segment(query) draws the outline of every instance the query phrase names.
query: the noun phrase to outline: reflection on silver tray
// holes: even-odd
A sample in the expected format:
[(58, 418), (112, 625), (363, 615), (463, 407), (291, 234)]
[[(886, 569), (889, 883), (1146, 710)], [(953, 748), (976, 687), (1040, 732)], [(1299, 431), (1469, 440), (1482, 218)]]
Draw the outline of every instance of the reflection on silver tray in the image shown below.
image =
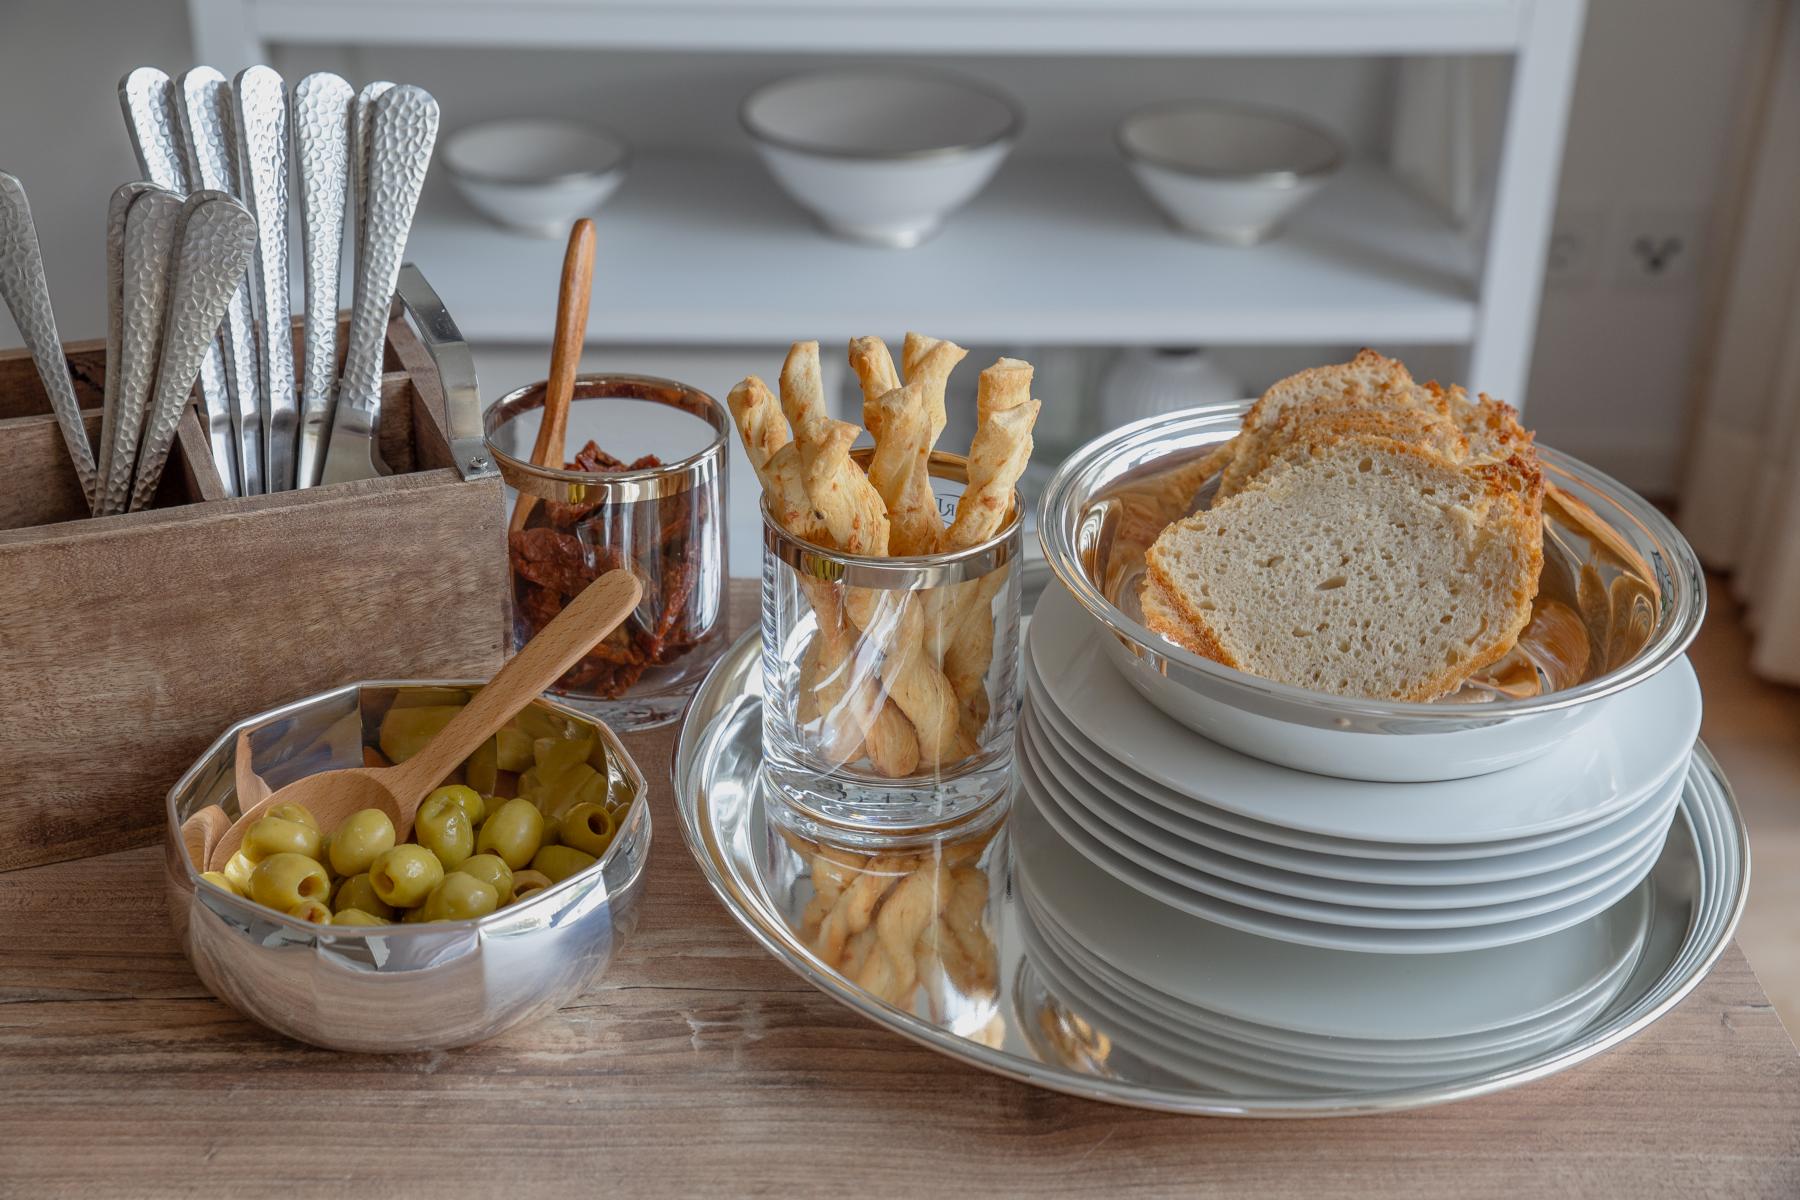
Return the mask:
[[(961, 1061), (1039, 1086), (1115, 1103), (1189, 1113), (1267, 1116), (1337, 1115), (1402, 1109), (1484, 1094), (1561, 1071), (1629, 1037), (1672, 1007), (1698, 983), (1730, 937), (1744, 901), (1749, 867), (1744, 831), (1717, 765), (1698, 748), (1679, 820), (1650, 878), (1649, 924), (1637, 963), (1601, 1012), (1548, 1048), (1532, 1043), (1477, 1057), (1410, 1055), (1399, 1068), (1386, 1060), (1339, 1057), (1323, 1065), (1189, 1031), (1159, 1039), (1055, 985), (1057, 963), (1033, 958), (1028, 920), (1012, 869), (1006, 824), (934, 847), (914, 845), (871, 860), (807, 842), (785, 831), (757, 784), (760, 755), (760, 661), (754, 632), (725, 655), (698, 693), (682, 729), (675, 764), (677, 814), (685, 838), (709, 882), (736, 918), (765, 948), (822, 991), (876, 1022)], [(826, 928), (860, 900), (865, 925)]]

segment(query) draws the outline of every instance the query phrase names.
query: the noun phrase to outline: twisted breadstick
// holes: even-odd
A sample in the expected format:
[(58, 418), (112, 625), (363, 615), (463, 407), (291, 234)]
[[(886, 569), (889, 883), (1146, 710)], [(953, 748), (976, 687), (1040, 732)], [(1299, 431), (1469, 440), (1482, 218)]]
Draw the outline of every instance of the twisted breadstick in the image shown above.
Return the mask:
[(897, 555), (920, 555), (934, 552), (943, 527), (929, 475), (929, 457), (947, 421), (945, 396), (949, 375), (967, 352), (953, 343), (915, 333), (907, 333), (903, 349), (903, 361), (907, 381), (921, 386), (928, 428), (918, 442), (917, 456), (911, 476), (898, 501), (898, 512), (890, 505), (890, 512), (901, 531), (892, 541), (891, 552)]
[(805, 492), (837, 547), (851, 554), (885, 556), (889, 547), (890, 524), (885, 503), (868, 478), (850, 458), (850, 447), (861, 431), (854, 425), (829, 418), (815, 418), (797, 432), (795, 443), (799, 446)]
[(796, 438), (803, 441), (802, 431), (812, 421), (829, 417), (822, 386), (818, 343), (814, 341), (793, 342), (778, 379), (781, 409)]
[(852, 339), (848, 350), (849, 363), (857, 376), (863, 393), (863, 423), (871, 435), (879, 439), (882, 427), (882, 416), (878, 406), (882, 397), (901, 384), (887, 346), (879, 337), (866, 336)]
[(879, 671), (889, 696), (910, 721), (917, 737), (920, 765), (932, 769), (949, 765), (972, 752), (974, 747), (962, 734), (956, 693), (940, 669), (926, 656), (923, 637), (923, 606), (915, 597), (897, 592), (851, 588), (845, 595), (845, 612), (851, 623), (862, 628), (865, 638), (885, 648)]
[(768, 461), (775, 452), (792, 441), (791, 432), (775, 397), (761, 379), (755, 376), (748, 376), (728, 392), (728, 407), (733, 417), (752, 468), (765, 489), (770, 488), (766, 470)]

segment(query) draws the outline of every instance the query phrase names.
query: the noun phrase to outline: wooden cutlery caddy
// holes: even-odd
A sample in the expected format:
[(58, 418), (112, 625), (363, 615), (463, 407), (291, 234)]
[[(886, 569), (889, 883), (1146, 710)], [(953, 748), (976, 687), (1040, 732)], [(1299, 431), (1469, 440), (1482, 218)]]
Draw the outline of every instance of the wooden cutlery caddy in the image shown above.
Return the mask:
[[(484, 678), (501, 664), (507, 639), (505, 521), (501, 481), (482, 455), (472, 374), (453, 404), (427, 341), (396, 314), (388, 327), (380, 442), (390, 477), (238, 499), (225, 496), (197, 410), (190, 404), (151, 509), (93, 519), (27, 351), (0, 352), (0, 765), (0, 871), (149, 843), (161, 835), (165, 793), (231, 721), (354, 679)], [(99, 428), (105, 343), (95, 340), (64, 348), (90, 431)]]

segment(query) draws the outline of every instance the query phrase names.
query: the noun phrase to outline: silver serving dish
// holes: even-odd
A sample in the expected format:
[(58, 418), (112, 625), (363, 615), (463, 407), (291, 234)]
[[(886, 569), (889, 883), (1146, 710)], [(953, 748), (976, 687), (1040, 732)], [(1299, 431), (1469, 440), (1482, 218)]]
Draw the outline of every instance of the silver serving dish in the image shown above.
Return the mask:
[(1145, 551), (1165, 525), (1209, 504), (1218, 481), (1198, 474), (1204, 455), (1236, 434), (1249, 402), (1231, 402), (1139, 421), (1091, 441), (1067, 459), (1051, 480), (1041, 502), (1039, 532), (1049, 564), (1102, 630), (1110, 659), (1137, 690), (1171, 717), (1213, 740), (1269, 762), (1340, 777), (1397, 782), (1455, 779), (1496, 771), (1532, 758), (1597, 716), (1606, 699), (1653, 676), (1682, 654), (1699, 629), (1707, 602), (1701, 565), (1669, 519), (1622, 484), (1571, 457), (1541, 446), (1538, 451), (1552, 491), (1545, 504), (1545, 564), (1532, 622), (1521, 636), (1520, 648), (1451, 697), (1429, 703), (1377, 701), (1323, 694), (1236, 671), (1170, 643), (1143, 625), (1136, 597)]
[[(985, 889), (976, 918), (945, 919), (982, 950), (953, 970), (918, 970), (912, 984), (896, 989), (891, 976), (830, 965), (815, 952), (820, 854), (781, 820), (757, 782), (760, 760), (760, 648), (753, 632), (726, 654), (698, 692), (681, 731), (674, 764), (677, 819), (704, 876), (740, 924), (763, 946), (810, 984), (878, 1024), (981, 1069), (1049, 1089), (1130, 1106), (1198, 1114), (1275, 1117), (1342, 1115), (1405, 1109), (1486, 1094), (1563, 1071), (1637, 1033), (1675, 1005), (1698, 983), (1731, 937), (1748, 891), (1748, 848), (1744, 829), (1715, 762), (1699, 748), (1680, 816), (1647, 884), (1649, 915), (1641, 950), (1623, 985), (1599, 1013), (1552, 1047), (1474, 1069), (1454, 1061), (1408, 1060), (1405, 1078), (1373, 1061), (1363, 1072), (1351, 1054), (1333, 1067), (1334, 1078), (1297, 1082), (1237, 1046), (1226, 1065), (1195, 1061), (1191, 1045), (1180, 1059), (1144, 1052), (1144, 1040), (1109, 1030), (1106, 1017), (1059, 993), (1031, 949), (1034, 936), (1016, 880), (1007, 824), (953, 837), (941, 845), (939, 861), (962, 880)], [(906, 872), (931, 851), (910, 843), (895, 850), (883, 870)]]
[(401, 681), (348, 684), (246, 719), (226, 730), (172, 788), (166, 801), (165, 881), (171, 923), (186, 955), (208, 990), (247, 1016), (296, 1039), (332, 1049), (385, 1053), (441, 1049), (479, 1042), (570, 1002), (608, 965), (635, 926), (652, 832), (643, 777), (617, 738), (603, 724), (564, 706), (541, 700), (538, 705), (599, 734), (615, 793), (633, 797), (611, 846), (594, 867), (489, 916), (473, 920), (369, 927), (315, 925), (278, 913), (200, 881), (181, 837), (182, 822), (208, 805), (218, 805), (235, 820), (234, 751), (239, 733), (248, 733), (254, 769), (273, 789), (319, 771), (363, 765), (364, 746), (374, 744), (381, 716), (399, 695), (427, 692), (432, 703), (460, 703), (480, 682)]

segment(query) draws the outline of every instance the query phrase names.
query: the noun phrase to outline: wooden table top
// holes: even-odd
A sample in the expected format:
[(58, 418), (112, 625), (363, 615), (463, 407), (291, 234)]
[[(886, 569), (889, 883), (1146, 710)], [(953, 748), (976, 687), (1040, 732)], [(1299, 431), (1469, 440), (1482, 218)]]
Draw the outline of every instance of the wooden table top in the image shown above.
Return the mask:
[(166, 922), (157, 847), (0, 874), (0, 1195), (465, 1195), (767, 1195), (1134, 1195), (1631, 1197), (1800, 1196), (1800, 1058), (1735, 945), (1684, 1004), (1633, 1040), (1561, 1075), (1490, 1097), (1395, 1116), (1276, 1122), (1167, 1116), (1060, 1096), (962, 1066), (869, 1023), (814, 990), (751, 942), (707, 888), (680, 839), (666, 788), (674, 727), (626, 739), (653, 785), (654, 842), (641, 925), (616, 962), (574, 1006), (475, 1048), (409, 1056), (356, 1056), (314, 1049), (266, 1031), (210, 997), (183, 959)]

